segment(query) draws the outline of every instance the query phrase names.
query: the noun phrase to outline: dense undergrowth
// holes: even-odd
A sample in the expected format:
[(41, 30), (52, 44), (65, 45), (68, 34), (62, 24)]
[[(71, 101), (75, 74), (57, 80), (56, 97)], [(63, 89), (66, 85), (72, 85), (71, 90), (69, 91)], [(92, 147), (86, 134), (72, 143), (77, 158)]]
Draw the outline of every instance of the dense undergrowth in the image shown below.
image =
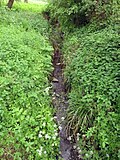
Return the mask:
[(119, 138), (119, 117), (120, 111), (119, 107), (120, 105), (119, 96), (120, 90), (119, 85), (119, 63), (120, 55), (119, 44), (118, 25), (111, 26), (107, 26), (103, 29), (95, 29), (95, 25), (91, 26), (89, 25), (76, 30), (65, 39), (64, 46), (64, 50), (66, 65), (65, 73), (67, 80), (70, 85), (71, 89), (69, 95), (69, 101), (70, 107), (68, 116), (68, 120), (69, 124), (73, 127), (75, 131), (80, 133), (80, 139), (79, 144), (82, 150), (82, 153), (86, 153), (88, 160), (89, 158), (98, 159), (113, 159), (118, 160), (119, 145), (120, 147)]
[[(120, 44), (119, 35), (118, 4), (118, 0), (94, 0), (96, 1), (88, 0), (75, 0), (59, 1), (55, 0), (50, 2), (49, 9), (52, 23), (56, 23), (57, 28), (56, 35), (59, 39), (57, 32), (65, 32), (60, 35), (64, 36), (63, 47), (64, 58), (66, 67), (65, 68), (65, 78), (67, 82), (69, 90), (68, 96), (69, 100), (69, 108), (67, 118), (68, 122), (66, 127), (69, 132), (69, 136), (77, 135), (77, 138), (80, 155), (83, 155), (83, 159), (102, 160), (118, 160), (120, 157), (120, 141), (119, 134), (120, 128), (119, 124), (120, 102), (119, 92), (120, 94), (119, 81), (120, 74), (119, 69), (120, 55), (119, 42)], [(48, 79), (47, 78), (52, 69), (51, 58), (52, 48), (48, 42), (48, 24), (42, 17), (40, 12), (45, 8), (43, 6), (33, 5), (33, 7), (28, 4), (23, 5), (18, 3), (19, 4), (14, 4), (14, 7), (11, 11), (2, 7), (0, 9), (0, 135), (1, 139), (0, 144), (0, 159), (13, 159), (17, 160), (21, 159), (38, 160), (54, 160), (58, 149), (57, 127), (52, 118), (53, 110), (51, 107), (51, 101), (48, 93), (49, 87)]]
[[(55, 159), (58, 150), (57, 127), (53, 120), (53, 110), (51, 106), (51, 101), (50, 97), (48, 93), (49, 87), (48, 77), (52, 69), (51, 60), (51, 54), (53, 50), (51, 46), (48, 42), (47, 32), (48, 28), (48, 24), (43, 18), (40, 13), (34, 13), (29, 10), (25, 11), (26, 7), (21, 12), (20, 7), (12, 10), (8, 10), (3, 7), (0, 8), (0, 159), (19, 160), (32, 160), (47, 159), (51, 160)], [(38, 8), (34, 9), (35, 11), (40, 9), (40, 5)]]
[(78, 145), (81, 148), (80, 155), (83, 155), (83, 159), (102, 160), (118, 160), (120, 157), (120, 140), (119, 135), (120, 127), (119, 123), (120, 105), (120, 96), (119, 98), (120, 90), (120, 74), (119, 70), (120, 60), (120, 52), (119, 45), (120, 41), (119, 36), (119, 21), (118, 16), (119, 12), (118, 9), (119, 3), (117, 0), (111, 1), (106, 1), (102, 0), (96, 1), (87, 0), (77, 1), (70, 0), (66, 1), (62, 0), (58, 2), (59, 1), (53, 0), (49, 6), (52, 23), (59, 21), (59, 25), (64, 33), (63, 50), (65, 62), (65, 78), (67, 82), (69, 90), (68, 96), (69, 100), (69, 107), (67, 119), (68, 122), (66, 127), (69, 132), (69, 136), (77, 135)]

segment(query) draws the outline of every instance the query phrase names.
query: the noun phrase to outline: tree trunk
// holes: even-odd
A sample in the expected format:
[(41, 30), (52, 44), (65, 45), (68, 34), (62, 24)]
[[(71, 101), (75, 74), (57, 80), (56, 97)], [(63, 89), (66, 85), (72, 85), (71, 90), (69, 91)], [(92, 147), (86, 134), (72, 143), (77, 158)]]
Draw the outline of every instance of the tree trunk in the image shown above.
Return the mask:
[(10, 8), (11, 9), (13, 5), (14, 1), (15, 0), (9, 0), (7, 5), (9, 9)]

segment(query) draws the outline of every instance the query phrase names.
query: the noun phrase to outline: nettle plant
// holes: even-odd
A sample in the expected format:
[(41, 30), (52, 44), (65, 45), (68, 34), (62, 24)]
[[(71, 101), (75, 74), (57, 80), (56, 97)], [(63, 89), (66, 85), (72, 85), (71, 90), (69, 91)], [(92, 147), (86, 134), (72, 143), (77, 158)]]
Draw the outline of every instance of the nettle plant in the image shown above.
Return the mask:
[[(31, 20), (32, 13), (27, 13), (23, 20), (22, 16), (23, 14), (21, 12), (9, 11), (2, 10), (6, 15), (0, 16), (0, 20), (3, 22), (0, 26), (0, 135), (1, 139), (0, 144), (0, 159), (31, 160), (47, 159), (51, 160), (55, 159), (55, 158), (58, 153), (58, 145), (59, 141), (57, 133), (57, 126), (54, 121), (53, 116), (54, 110), (52, 109), (50, 97), (48, 92), (50, 87), (48, 81), (48, 76), (52, 69), (51, 60), (51, 54), (53, 49), (48, 42), (42, 35), (45, 35), (45, 33), (42, 34), (45, 23), (41, 17), (40, 22), (43, 22), (43, 27), (41, 23), (40, 31), (33, 25), (37, 23), (34, 22), (39, 20), (37, 19)], [(26, 32), (26, 25), (28, 21), (27, 29)]]

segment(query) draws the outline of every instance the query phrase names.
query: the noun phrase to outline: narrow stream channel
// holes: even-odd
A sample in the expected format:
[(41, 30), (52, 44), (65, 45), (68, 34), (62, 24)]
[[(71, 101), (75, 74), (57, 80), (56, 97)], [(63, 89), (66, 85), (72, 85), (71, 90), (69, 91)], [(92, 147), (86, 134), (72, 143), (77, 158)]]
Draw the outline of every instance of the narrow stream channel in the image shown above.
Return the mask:
[(56, 111), (56, 121), (59, 127), (60, 146), (59, 151), (60, 149), (60, 155), (57, 159), (70, 160), (81, 160), (81, 158), (79, 158), (79, 154), (78, 154), (77, 150), (74, 149), (75, 143), (73, 143), (69, 136), (68, 137), (66, 131), (65, 127), (66, 125), (65, 123), (66, 111), (68, 107), (68, 101), (66, 95), (64, 79), (63, 71), (64, 67), (63, 60), (63, 56), (59, 48), (59, 44), (55, 40), (51, 43), (53, 43), (54, 50), (53, 61), (53, 66), (54, 68), (52, 76), (52, 85), (53, 93), (52, 98), (53, 106), (55, 107)]

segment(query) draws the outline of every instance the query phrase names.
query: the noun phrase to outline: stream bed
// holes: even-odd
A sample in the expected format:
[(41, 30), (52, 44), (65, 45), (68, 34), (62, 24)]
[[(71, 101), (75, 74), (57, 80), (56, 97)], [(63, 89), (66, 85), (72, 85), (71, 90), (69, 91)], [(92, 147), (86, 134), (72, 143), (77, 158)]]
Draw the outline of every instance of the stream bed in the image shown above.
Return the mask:
[(55, 159), (72, 160), (81, 160), (81, 158), (76, 149), (74, 149), (76, 144), (77, 143), (73, 143), (72, 139), (68, 135), (66, 129), (66, 124), (65, 119), (67, 112), (68, 106), (69, 106), (67, 98), (64, 80), (63, 69), (64, 71), (63, 56), (59, 48), (59, 44), (55, 41), (53, 43), (54, 50), (54, 54), (52, 59), (53, 59), (52, 61), (54, 69), (52, 75), (52, 101), (53, 105), (56, 110), (56, 114), (55, 116), (57, 125), (59, 126), (59, 130), (60, 144), (60, 149), (59, 147), (60, 155)]

